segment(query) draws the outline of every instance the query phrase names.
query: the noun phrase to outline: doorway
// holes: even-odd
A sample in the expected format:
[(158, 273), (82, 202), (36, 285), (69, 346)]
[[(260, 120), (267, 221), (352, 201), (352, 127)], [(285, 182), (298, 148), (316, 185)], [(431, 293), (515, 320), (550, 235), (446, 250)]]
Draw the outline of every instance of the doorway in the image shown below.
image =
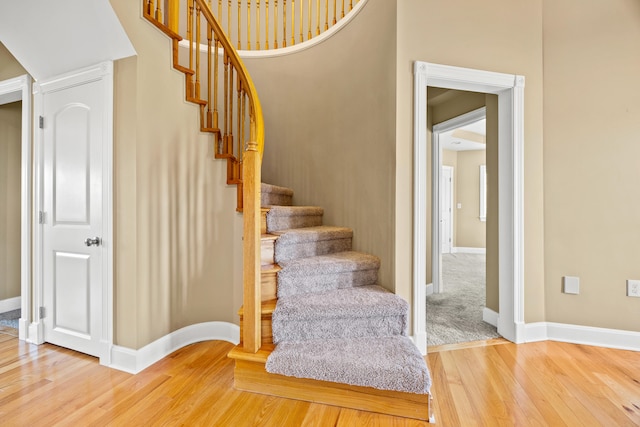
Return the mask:
[[(5, 233), (5, 238), (9, 237), (7, 233), (11, 235), (11, 244), (6, 250), (10, 251), (11, 264), (6, 257), (5, 276), (10, 266), (13, 271), (9, 274), (11, 283), (10, 288), (0, 300), (0, 312), (16, 312), (19, 308), (20, 312), (17, 323), (19, 339), (24, 340), (28, 339), (28, 327), (31, 317), (31, 190), (31, 134), (31, 95), (32, 79), (28, 74), (0, 82), (0, 105), (11, 111), (9, 114), (14, 125), (20, 129), (13, 132), (19, 133), (18, 140), (13, 141), (11, 148), (7, 147), (7, 161), (11, 155), (11, 164), (7, 163), (10, 168), (5, 168), (5, 176), (10, 176), (10, 180), (5, 180), (5, 189), (10, 189), (11, 194), (11, 202), (18, 205), (12, 207), (6, 206), (5, 216), (14, 217), (11, 225), (12, 229)], [(8, 209), (12, 209), (10, 214)], [(10, 323), (14, 326), (15, 322)]]
[[(440, 190), (440, 205), (433, 206), (431, 211), (440, 208), (441, 242), (431, 241), (434, 265), (432, 278), (434, 293), (427, 296), (427, 337), (429, 346), (484, 340), (498, 337), (496, 325), (487, 323), (484, 318), (487, 296), (497, 296), (498, 286), (496, 274), (491, 275), (491, 287), (487, 286), (487, 271), (494, 273), (497, 269), (497, 230), (495, 218), (497, 198), (491, 197), (490, 221), (492, 228), (488, 234), (486, 207), (487, 188), (485, 175), (488, 164), (491, 170), (495, 170), (497, 165), (497, 100), (491, 95), (461, 91), (429, 88), (427, 96), (429, 109), (433, 122), (431, 143), (439, 155), (434, 155), (431, 167), (435, 170), (441, 169)], [(497, 193), (497, 182), (493, 181), (489, 189), (491, 194)], [(489, 138), (487, 138), (487, 108), (489, 112)], [(456, 183), (453, 191), (449, 190), (452, 181)], [(454, 224), (449, 232), (449, 220)], [(453, 200), (447, 195), (450, 191), (453, 195)], [(453, 178), (447, 175), (453, 171)], [(488, 246), (491, 252), (487, 255)]]
[[(523, 169), (524, 111), (524, 76), (491, 72), (416, 61), (414, 65), (414, 246), (413, 326), (416, 344), (426, 354), (426, 309), (427, 277), (425, 263), (427, 256), (427, 205), (426, 194), (428, 162), (427, 143), (427, 87), (472, 91), (497, 95), (499, 120), (498, 135), (498, 149), (499, 155), (498, 174), (499, 222), (498, 227), (499, 257), (499, 314), (497, 322), (500, 335), (515, 343), (524, 342), (524, 321), (523, 234)], [(439, 239), (439, 226), (432, 224), (432, 239)], [(440, 173), (432, 173), (432, 180), (440, 180)], [(438, 200), (434, 194), (433, 201)]]

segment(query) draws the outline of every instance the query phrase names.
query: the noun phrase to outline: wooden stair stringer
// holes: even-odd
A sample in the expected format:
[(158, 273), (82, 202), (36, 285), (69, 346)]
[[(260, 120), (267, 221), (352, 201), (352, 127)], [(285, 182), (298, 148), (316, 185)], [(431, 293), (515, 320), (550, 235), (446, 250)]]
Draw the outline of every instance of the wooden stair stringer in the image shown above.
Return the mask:
[(317, 380), (284, 376), (267, 372), (265, 368), (266, 361), (274, 346), (270, 345), (263, 345), (259, 352), (254, 354), (244, 352), (240, 345), (231, 350), (227, 356), (235, 360), (234, 379), (234, 387), (239, 390), (280, 397), (346, 408), (426, 421), (432, 420), (432, 403), (430, 394), (418, 394), (378, 389)]

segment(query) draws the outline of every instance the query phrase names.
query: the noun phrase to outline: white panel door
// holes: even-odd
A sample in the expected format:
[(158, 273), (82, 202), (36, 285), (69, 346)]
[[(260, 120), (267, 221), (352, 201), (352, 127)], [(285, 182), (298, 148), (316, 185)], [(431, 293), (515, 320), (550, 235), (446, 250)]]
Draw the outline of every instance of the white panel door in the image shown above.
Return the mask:
[(453, 228), (453, 168), (449, 166), (442, 166), (441, 193), (441, 229), (442, 253), (452, 253)]
[(100, 81), (96, 81), (46, 93), (43, 104), (44, 119), (43, 142), (43, 200), (44, 214), (43, 237), (43, 298), (45, 311), (43, 320), (45, 341), (95, 356), (101, 356), (102, 300), (103, 291), (102, 274), (102, 251), (101, 240), (103, 229), (102, 207), (103, 199), (102, 143), (104, 120), (104, 105), (102, 87)]

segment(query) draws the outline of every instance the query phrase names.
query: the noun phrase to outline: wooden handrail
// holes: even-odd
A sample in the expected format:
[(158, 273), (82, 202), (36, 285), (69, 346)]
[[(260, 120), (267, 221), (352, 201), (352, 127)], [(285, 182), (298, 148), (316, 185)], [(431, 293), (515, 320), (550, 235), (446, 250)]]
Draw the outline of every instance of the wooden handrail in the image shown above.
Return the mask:
[(351, 0), (347, 2), (343, 0), (339, 3), (335, 0), (230, 0), (226, 2), (218, 0), (216, 11), (218, 21), (226, 24), (225, 31), (235, 47), (239, 50), (265, 50), (282, 48), (302, 43), (312, 39), (329, 30), (335, 26), (348, 15), (361, 0)]
[[(173, 39), (174, 68), (186, 73), (186, 99), (200, 106), (200, 130), (214, 134), (215, 156), (227, 160), (227, 183), (237, 185), (237, 209), (243, 212), (243, 284), (244, 324), (242, 340), (244, 351), (255, 353), (261, 348), (261, 276), (260, 268), (261, 224), (260, 191), (262, 154), (264, 149), (264, 123), (261, 105), (252, 79), (227, 34), (214, 15), (207, 0), (183, 0), (186, 36), (189, 45), (188, 66), (180, 63), (178, 42), (184, 38), (179, 34), (180, 22), (179, 12), (181, 0), (168, 0), (167, 9), (163, 11), (164, 0), (142, 0), (144, 17)], [(201, 62), (201, 43), (204, 30), (207, 42), (205, 66)], [(202, 84), (206, 84), (206, 99), (202, 99)], [(219, 84), (223, 85), (223, 96), (219, 98)], [(218, 1), (218, 10), (222, 10), (222, 0)], [(206, 77), (200, 78), (205, 71)], [(220, 73), (220, 62), (223, 68)]]

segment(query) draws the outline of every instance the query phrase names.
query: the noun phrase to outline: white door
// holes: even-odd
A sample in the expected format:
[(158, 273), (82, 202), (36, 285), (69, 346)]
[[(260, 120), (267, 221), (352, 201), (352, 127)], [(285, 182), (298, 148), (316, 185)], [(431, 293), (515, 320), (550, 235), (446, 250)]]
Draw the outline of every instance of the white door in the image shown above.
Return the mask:
[(104, 96), (101, 82), (95, 81), (46, 93), (43, 102), (43, 264), (44, 340), (51, 343), (95, 356), (101, 356), (102, 305), (103, 301), (102, 264), (103, 250), (101, 244), (103, 225), (102, 211), (103, 195), (102, 144), (104, 120)]
[(453, 168), (449, 166), (442, 166), (441, 193), (441, 229), (442, 253), (452, 253), (453, 226)]

